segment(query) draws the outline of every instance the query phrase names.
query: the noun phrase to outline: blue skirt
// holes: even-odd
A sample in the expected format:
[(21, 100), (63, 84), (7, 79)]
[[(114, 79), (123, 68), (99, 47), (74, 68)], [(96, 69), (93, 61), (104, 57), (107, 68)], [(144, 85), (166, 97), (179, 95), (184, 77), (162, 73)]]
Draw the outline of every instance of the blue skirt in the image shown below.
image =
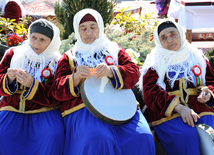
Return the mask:
[[(169, 155), (200, 155), (200, 144), (198, 134), (196, 128), (184, 123), (181, 117), (178, 117), (163, 123), (159, 125), (153, 127), (153, 128), (156, 132), (165, 152)], [(196, 124), (202, 124), (204, 123), (214, 128), (214, 116), (210, 115), (206, 115), (201, 117)]]
[(3, 155), (63, 155), (64, 139), (64, 128), (62, 118), (59, 109), (35, 114), (24, 114), (8, 111), (1, 111), (0, 114), (0, 154)]
[(64, 123), (66, 132), (64, 154), (67, 155), (155, 155), (155, 146), (153, 137), (147, 122), (139, 109), (129, 123), (121, 125), (113, 125), (105, 123), (100, 120), (91, 114), (85, 107), (81, 109), (68, 115), (63, 118)]

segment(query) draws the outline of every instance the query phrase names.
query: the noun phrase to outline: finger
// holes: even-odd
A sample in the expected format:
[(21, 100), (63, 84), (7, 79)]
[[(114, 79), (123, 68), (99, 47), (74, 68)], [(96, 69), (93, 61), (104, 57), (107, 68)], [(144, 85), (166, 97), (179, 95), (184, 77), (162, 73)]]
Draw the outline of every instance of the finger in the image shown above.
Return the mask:
[(188, 117), (187, 123), (188, 121), (188, 125), (194, 127), (193, 117), (190, 115)]
[(192, 114), (192, 115), (194, 122), (198, 122), (197, 121), (199, 117), (197, 114)]
[(187, 121), (186, 117), (182, 117), (184, 123), (187, 123)]

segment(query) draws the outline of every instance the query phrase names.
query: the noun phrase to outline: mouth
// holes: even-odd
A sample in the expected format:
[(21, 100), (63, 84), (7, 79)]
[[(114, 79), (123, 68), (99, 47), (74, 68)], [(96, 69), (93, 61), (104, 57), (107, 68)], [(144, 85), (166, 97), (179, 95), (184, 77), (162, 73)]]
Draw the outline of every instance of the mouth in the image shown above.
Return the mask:
[(176, 44), (172, 44), (167, 47), (172, 48), (176, 46)]

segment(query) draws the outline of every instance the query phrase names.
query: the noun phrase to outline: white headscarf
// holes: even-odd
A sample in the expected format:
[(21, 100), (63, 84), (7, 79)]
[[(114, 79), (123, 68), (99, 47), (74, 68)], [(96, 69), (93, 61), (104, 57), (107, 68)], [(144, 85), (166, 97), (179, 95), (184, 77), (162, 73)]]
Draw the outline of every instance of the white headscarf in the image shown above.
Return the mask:
[[(77, 50), (79, 54), (80, 52), (85, 58), (86, 59), (91, 59), (93, 58), (89, 56), (91, 56), (96, 52), (100, 50), (104, 50), (106, 49), (114, 59), (116, 62), (117, 65), (119, 63), (117, 62), (119, 49), (118, 45), (116, 43), (112, 42), (105, 36), (104, 31), (104, 25), (103, 20), (100, 14), (100, 13), (95, 10), (91, 9), (87, 8), (89, 9), (84, 9), (75, 14), (73, 24), (74, 29), (77, 40), (73, 49), (73, 52), (74, 60), (78, 63), (76, 64), (81, 64), (81, 62), (77, 59), (75, 59), (76, 57), (76, 52)], [(79, 32), (79, 26), (81, 19), (87, 14), (88, 14), (92, 15), (95, 19), (98, 25), (99, 29), (99, 38), (95, 40), (92, 44), (86, 44), (82, 42)], [(95, 60), (90, 60), (93, 61), (97, 61)]]
[(159, 77), (157, 84), (164, 90), (166, 90), (166, 86), (164, 82), (164, 77), (173, 67), (176, 72), (176, 74), (173, 79), (168, 79), (170, 85), (172, 89), (174, 85), (174, 83), (178, 77), (180, 72), (185, 68), (184, 75), (186, 82), (188, 81), (193, 82), (193, 77), (191, 77), (187, 76), (194, 73), (190, 72), (194, 64), (200, 66), (202, 70), (202, 74), (200, 76), (203, 82), (203, 85), (205, 85), (206, 63), (203, 52), (191, 44), (186, 40), (185, 33), (182, 27), (173, 21), (170, 21), (175, 25), (179, 32), (180, 33), (181, 43), (180, 49), (177, 51), (168, 50), (164, 48), (163, 47), (160, 42), (158, 34), (158, 28), (160, 24), (166, 21), (167, 20), (163, 20), (163, 21), (159, 23), (154, 31), (154, 40), (156, 44), (156, 47), (152, 50), (150, 54), (148, 54), (146, 59), (141, 70), (141, 76), (139, 82), (139, 86), (141, 90), (143, 90), (142, 85), (143, 87), (143, 77), (147, 72), (149, 68), (150, 68), (154, 69), (157, 73)]
[(5, 13), (5, 7), (7, 4), (7, 3), (12, 1), (16, 2), (19, 6), (21, 10), (22, 17), (25, 17), (26, 13), (25, 14), (25, 10), (21, 2), (19, 1), (21, 0), (0, 0), (0, 7), (2, 10), (2, 14), (4, 17)]
[(32, 26), (33, 25), (38, 22), (42, 21), (47, 22), (52, 26), (53, 30), (53, 37), (50, 43), (46, 49), (40, 54), (39, 55), (31, 48), (29, 39), (28, 41), (27, 39), (22, 45), (15, 47), (14, 48), (14, 54), (11, 61), (10, 66), (10, 68), (16, 68), (25, 69), (31, 74), (38, 80), (41, 82), (43, 79), (41, 75), (42, 70), (48, 66), (51, 70), (51, 71), (54, 76), (57, 67), (58, 61), (61, 56), (61, 55), (58, 50), (59, 50), (61, 43), (60, 36), (60, 32), (58, 28), (52, 23), (44, 19), (40, 19), (35, 21), (30, 25), (30, 26), (28, 30), (28, 38), (30, 38), (30, 34)]

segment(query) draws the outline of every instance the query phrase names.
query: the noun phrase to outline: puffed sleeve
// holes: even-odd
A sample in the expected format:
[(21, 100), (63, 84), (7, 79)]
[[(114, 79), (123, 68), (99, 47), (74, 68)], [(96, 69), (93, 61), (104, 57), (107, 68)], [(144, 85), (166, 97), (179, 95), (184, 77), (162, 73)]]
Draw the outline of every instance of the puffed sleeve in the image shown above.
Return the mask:
[(0, 66), (0, 88), (1, 86), (0, 91), (0, 96), (6, 96), (14, 94), (17, 90), (17, 82), (15, 79), (12, 84), (9, 85), (9, 80), (7, 74), (7, 70), (10, 66), (10, 62), (12, 58), (13, 54), (13, 49), (11, 48), (6, 54), (5, 52), (5, 56), (2, 58)]
[[(60, 101), (65, 101), (75, 97), (79, 97), (80, 93), (80, 89), (79, 89), (82, 82), (76, 87), (74, 87), (73, 82), (73, 78), (75, 70), (74, 63), (70, 56), (70, 58), (64, 53), (62, 57), (59, 61), (58, 66), (56, 73), (56, 75), (54, 79), (52, 93), (55, 98)], [(70, 50), (69, 52), (71, 52)]]
[(174, 95), (168, 95), (167, 91), (164, 90), (160, 88), (160, 86), (156, 84), (158, 79), (158, 75), (155, 70), (149, 69), (145, 75), (143, 77), (143, 85), (144, 101), (147, 106), (155, 112), (169, 117), (171, 116), (176, 105), (177, 105), (180, 103), (179, 98)]
[(118, 65), (114, 66), (111, 66), (112, 71), (114, 75), (114, 78), (110, 79), (110, 80), (112, 84), (115, 89), (131, 89), (135, 86), (139, 79), (139, 67), (133, 62), (132, 61), (130, 57), (125, 51), (126, 50), (120, 47), (120, 50), (118, 54)]

